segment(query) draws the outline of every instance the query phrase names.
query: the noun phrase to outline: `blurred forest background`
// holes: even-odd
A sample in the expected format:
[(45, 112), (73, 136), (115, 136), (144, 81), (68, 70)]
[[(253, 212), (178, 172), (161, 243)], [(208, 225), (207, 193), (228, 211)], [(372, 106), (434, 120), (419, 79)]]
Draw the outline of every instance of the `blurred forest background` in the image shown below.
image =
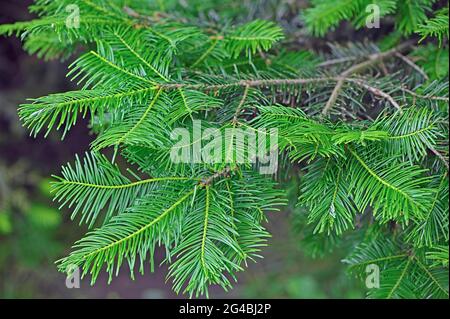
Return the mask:
[[(17, 107), (26, 99), (69, 90), (75, 87), (65, 77), (69, 61), (43, 61), (24, 52), (19, 39), (1, 37), (0, 42), (0, 298), (177, 298), (164, 278), (167, 268), (157, 268), (155, 273), (139, 276), (133, 282), (125, 270), (110, 286), (105, 276), (98, 281), (94, 288), (89, 285), (89, 278), (82, 281), (80, 289), (68, 289), (65, 285), (65, 276), (57, 272), (54, 261), (67, 254), (66, 249), (87, 230), (72, 224), (66, 211), (60, 212), (51, 200), (50, 188), (51, 174), (59, 174), (60, 166), (86, 150), (91, 139), (87, 122), (80, 121), (62, 143), (59, 135), (53, 132), (46, 140), (41, 135), (36, 139), (30, 138), (17, 117)], [(313, 259), (304, 249), (306, 244), (294, 229), (290, 217), (295, 210), (292, 206), (290, 210), (271, 214), (268, 227), (273, 235), (269, 246), (261, 253), (265, 258), (250, 266), (248, 270), (240, 275), (239, 282), (231, 292), (226, 293), (219, 288), (211, 292), (211, 298), (363, 298), (364, 290), (359, 282), (347, 275), (340, 262), (344, 254), (338, 251), (324, 258)], [(27, 8), (31, 1), (0, 0), (0, 24), (30, 19)], [(267, 11), (275, 15), (284, 10), (275, 0), (276, 10)], [(293, 179), (290, 189), (297, 189), (297, 181)], [(285, 1), (288, 6), (294, 1)]]

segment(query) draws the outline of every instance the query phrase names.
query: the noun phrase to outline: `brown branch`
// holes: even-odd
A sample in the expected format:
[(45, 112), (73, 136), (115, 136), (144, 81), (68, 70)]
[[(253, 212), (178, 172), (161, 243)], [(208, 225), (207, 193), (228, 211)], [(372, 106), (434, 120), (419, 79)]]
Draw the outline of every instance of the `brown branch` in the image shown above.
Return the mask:
[(341, 77), (336, 84), (325, 106), (322, 111), (322, 116), (326, 116), (330, 109), (332, 108), (336, 101), (339, 94), (344, 83), (344, 79), (345, 78)]
[(321, 67), (325, 67), (337, 64), (353, 61), (357, 59), (359, 57), (345, 57), (343, 58), (331, 59), (320, 63), (316, 66)]
[(398, 52), (396, 52), (395, 55), (403, 61), (414, 69), (423, 76), (425, 80), (428, 80), (429, 78), (425, 72), (417, 65), (411, 60), (402, 54)]
[(448, 97), (444, 97), (428, 95), (421, 95), (416, 93), (411, 90), (410, 90), (405, 87), (401, 87), (401, 90), (413, 96), (414, 97), (422, 99), (426, 99), (443, 101), (449, 102), (449, 98)]
[(401, 112), (402, 112), (402, 108), (400, 106), (394, 99), (392, 96), (377, 88), (373, 87), (366, 83), (360, 80), (356, 79), (344, 79), (344, 81), (354, 83), (366, 89), (370, 92), (377, 96), (387, 99), (393, 106)]
[(326, 116), (331, 109), (334, 105), (345, 81), (345, 79), (356, 73), (358, 73), (392, 56), (398, 52), (402, 51), (409, 47), (413, 42), (408, 41), (392, 49), (385, 52), (373, 54), (369, 56), (368, 60), (355, 65), (351, 67), (345, 71), (341, 73), (340, 78), (337, 83), (325, 106), (322, 111), (322, 116)]
[(235, 118), (236, 118), (242, 106), (243, 101), (245, 101), (250, 87), (278, 86), (283, 85), (291, 85), (313, 83), (328, 82), (332, 81), (337, 82), (335, 89), (332, 94), (338, 94), (336, 87), (341, 86), (346, 82), (350, 82), (359, 85), (377, 96), (387, 99), (393, 106), (399, 110), (401, 110), (400, 106), (394, 99), (394, 98), (385, 92), (375, 87), (371, 86), (360, 79), (353, 78), (331, 77), (319, 77), (317, 78), (284, 79), (260, 80), (243, 80), (231, 83), (210, 85), (206, 84), (191, 84), (187, 83), (161, 84), (156, 87), (165, 90), (169, 90), (182, 89), (180, 88), (207, 91), (215, 91), (235, 87), (245, 87), (244, 95), (242, 100), (236, 111)]
[(442, 161), (445, 166), (446, 166), (447, 170), (449, 170), (449, 164), (447, 160), (444, 156), (445, 155), (443, 155), (435, 149), (431, 147), (428, 147), (430, 151), (434, 154)]
[[(232, 172), (233, 170), (228, 166), (226, 166), (223, 170), (219, 171), (212, 175), (206, 178), (202, 179), (199, 183), (200, 186), (204, 187), (210, 185), (216, 180), (222, 178), (228, 178)], [(236, 166), (235, 171), (237, 168)]]
[(164, 89), (171, 90), (182, 88), (202, 90), (207, 91), (215, 91), (217, 90), (235, 87), (258, 87), (269, 86), (290, 85), (325, 82), (330, 81), (335, 81), (338, 79), (334, 77), (320, 77), (316, 78), (311, 78), (289, 79), (278, 79), (266, 80), (262, 79), (256, 80), (243, 80), (235, 82), (223, 84), (213, 84), (215, 85), (201, 84), (178, 83), (170, 84), (162, 84), (157, 87)]
[(240, 113), (243, 106), (245, 103), (246, 98), (247, 100), (249, 90), (249, 86), (245, 86), (244, 92), (240, 101), (237, 107), (234, 115), (232, 121), (233, 125), (235, 126), (238, 121), (239, 113)]

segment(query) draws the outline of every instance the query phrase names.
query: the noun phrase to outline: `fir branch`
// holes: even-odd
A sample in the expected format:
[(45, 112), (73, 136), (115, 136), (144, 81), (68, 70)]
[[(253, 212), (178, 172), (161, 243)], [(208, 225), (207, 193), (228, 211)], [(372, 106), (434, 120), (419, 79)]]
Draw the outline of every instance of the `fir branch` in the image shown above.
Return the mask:
[[(380, 288), (367, 292), (370, 298), (448, 298), (448, 86), (445, 66), (448, 49), (444, 40), (448, 35), (446, 8), (435, 10), (435, 18), (427, 19), (428, 13), (443, 5), (429, 0), (365, 0), (337, 2), (314, 0), (301, 16), (310, 32), (321, 36), (347, 19), (356, 29), (362, 28), (370, 14), (364, 10), (370, 4), (379, 5), (381, 17), (394, 16), (383, 21), (388, 31), (392, 20), (395, 31), (375, 43), (332, 44), (326, 51), (320, 43), (306, 41), (300, 51), (294, 36), (304, 31), (291, 31), (295, 23), (283, 22), (283, 29), (273, 22), (254, 19), (235, 25), (255, 15), (236, 11), (232, 6), (223, 13), (212, 0), (185, 9), (176, 2), (145, 4), (140, 0), (127, 1), (126, 6), (122, 0), (36, 0), (30, 10), (40, 18), (0, 27), (0, 34), (21, 35), (27, 50), (45, 58), (68, 57), (87, 51), (72, 63), (68, 76), (82, 85), (80, 90), (55, 94), (36, 99), (19, 107), (19, 117), (32, 134), (61, 129), (63, 138), (80, 117), (90, 117), (90, 127), (97, 138), (89, 145), (93, 151), (65, 166), (52, 185), (56, 201), (91, 229), (58, 264), (61, 271), (74, 264), (81, 267), (83, 276), (91, 274), (92, 284), (105, 269), (111, 279), (127, 262), (133, 279), (136, 267), (143, 274), (147, 259), (153, 272), (155, 248), (165, 246), (165, 257), (174, 291), (197, 297), (207, 294), (211, 284), (228, 290), (240, 271), (258, 258), (270, 235), (264, 227), (267, 212), (277, 211), (287, 204), (283, 188), (288, 180), (299, 181), (298, 216), (306, 243), (303, 247), (318, 255), (335, 248), (353, 250), (345, 260), (350, 270), (361, 277), (367, 265), (374, 263), (380, 267)], [(193, 145), (206, 146), (202, 134), (197, 137), (193, 122), (202, 119), (202, 126), (224, 133), (233, 128), (230, 147), (221, 145), (218, 153), (226, 160), (217, 163), (173, 160), (175, 150), (196, 156)], [(257, 135), (258, 147), (277, 137), (276, 160), (276, 181), (256, 172), (263, 162), (250, 158), (241, 163), (234, 159), (234, 151), (247, 153), (246, 145), (238, 140), (236, 130)], [(413, 37), (396, 47), (399, 37), (415, 32), (424, 37), (437, 37), (440, 45), (419, 44), (409, 57), (404, 54), (417, 41)], [(66, 6), (76, 4), (81, 12), (79, 28), (68, 28)], [(120, 155), (146, 178), (130, 170), (124, 175), (114, 161)], [(110, 146), (115, 151), (111, 160), (97, 152)], [(173, 139), (174, 128), (184, 132), (181, 141)], [(202, 9), (223, 15), (224, 19), (202, 14)], [(327, 41), (343, 37), (329, 34)]]
[(383, 52), (375, 54), (370, 55), (367, 60), (351, 67), (340, 74), (340, 80), (338, 80), (336, 85), (334, 89), (322, 111), (322, 116), (326, 116), (334, 105), (344, 83), (345, 79), (368, 68), (389, 58), (396, 54), (405, 50), (411, 46), (412, 42), (408, 40), (408, 42), (403, 43), (396, 47), (390, 50)]

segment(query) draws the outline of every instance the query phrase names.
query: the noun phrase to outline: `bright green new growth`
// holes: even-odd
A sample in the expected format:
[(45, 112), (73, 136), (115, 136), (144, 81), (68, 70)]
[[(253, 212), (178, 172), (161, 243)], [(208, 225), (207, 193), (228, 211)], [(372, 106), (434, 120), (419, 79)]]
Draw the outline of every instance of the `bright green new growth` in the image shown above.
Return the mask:
[[(297, 207), (305, 221), (304, 231), (320, 250), (348, 241), (352, 246), (346, 259), (351, 271), (363, 278), (366, 265), (375, 264), (381, 268), (380, 289), (369, 291), (369, 298), (448, 298), (448, 73), (438, 72), (428, 64), (447, 53), (448, 28), (443, 27), (447, 8), (428, 19), (434, 1), (378, 1), (382, 16), (397, 14), (396, 29), (406, 35), (418, 33), (423, 39), (437, 36), (441, 49), (431, 43), (413, 49), (415, 42), (368, 44), (331, 45), (330, 52), (320, 55), (312, 52), (289, 50), (282, 41), (289, 38), (277, 24), (262, 19), (236, 24), (220, 20), (213, 23), (202, 20), (200, 12), (216, 5), (215, 1), (200, 1), (189, 10), (181, 11), (179, 1), (166, 1), (164, 8), (141, 1), (37, 0), (30, 10), (40, 16), (36, 20), (0, 26), (0, 34), (20, 34), (27, 50), (45, 58), (65, 58), (79, 56), (71, 65), (68, 76), (81, 86), (81, 90), (55, 94), (32, 100), (19, 108), (20, 118), (33, 135), (61, 130), (63, 138), (79, 118), (89, 116), (93, 130), (97, 135), (86, 155), (65, 166), (53, 186), (56, 202), (72, 211), (72, 218), (88, 225), (91, 231), (75, 244), (69, 256), (58, 261), (59, 270), (66, 271), (71, 264), (81, 267), (83, 275), (91, 275), (92, 284), (104, 270), (111, 280), (127, 262), (133, 279), (135, 270), (154, 269), (154, 249), (163, 245), (174, 290), (193, 296), (208, 295), (208, 287), (216, 284), (228, 290), (250, 260), (256, 260), (270, 235), (263, 226), (267, 212), (281, 209), (287, 202), (282, 187), (284, 172), (298, 175), (300, 179)], [(176, 142), (170, 137), (174, 127), (190, 130), (194, 119), (202, 119), (205, 126), (224, 132), (226, 128), (241, 128), (270, 135), (265, 129), (278, 128), (279, 172), (276, 177), (258, 174), (258, 166), (233, 160), (228, 163), (174, 163), (169, 155)], [(345, 18), (361, 29), (367, 16), (364, 9), (371, 1), (329, 1), (319, 0), (301, 14), (312, 34), (323, 35)], [(78, 27), (67, 26), (67, 6), (77, 4), (80, 14)], [(120, 156), (140, 172), (124, 174), (114, 162)], [(224, 17), (241, 21), (239, 13), (223, 10)], [(105, 148), (113, 151), (112, 159), (100, 154)], [(222, 148), (224, 157), (231, 150)]]

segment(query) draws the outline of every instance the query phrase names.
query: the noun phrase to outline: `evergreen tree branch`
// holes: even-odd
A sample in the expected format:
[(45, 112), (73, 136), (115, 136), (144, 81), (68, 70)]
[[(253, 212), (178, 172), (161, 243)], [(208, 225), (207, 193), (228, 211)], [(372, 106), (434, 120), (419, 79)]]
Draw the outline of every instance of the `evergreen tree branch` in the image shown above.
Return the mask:
[(386, 59), (391, 57), (397, 53), (401, 52), (405, 50), (411, 46), (412, 42), (408, 40), (408, 42), (403, 43), (396, 47), (388, 51), (370, 55), (367, 60), (351, 67), (340, 74), (340, 80), (338, 80), (336, 85), (334, 89), (322, 111), (322, 116), (326, 116), (334, 105), (344, 83), (345, 79), (368, 68), (369, 68), (376, 64), (381, 62)]
[(404, 55), (398, 52), (396, 52), (395, 55), (403, 61), (410, 66), (420, 74), (421, 74), (427, 82), (429, 79), (428, 75), (424, 72), (422, 68), (421, 68), (410, 59)]
[(398, 279), (395, 284), (389, 292), (387, 296), (387, 299), (391, 299), (395, 291), (397, 290), (405, 276), (410, 265), (412, 260), (412, 257), (409, 257)]
[(402, 109), (400, 105), (396, 102), (392, 96), (386, 93), (379, 89), (369, 85), (369, 84), (363, 82), (363, 81), (356, 79), (346, 79), (342, 80), (345, 81), (356, 84), (366, 89), (370, 92), (379, 97), (387, 99), (399, 112), (402, 112)]

